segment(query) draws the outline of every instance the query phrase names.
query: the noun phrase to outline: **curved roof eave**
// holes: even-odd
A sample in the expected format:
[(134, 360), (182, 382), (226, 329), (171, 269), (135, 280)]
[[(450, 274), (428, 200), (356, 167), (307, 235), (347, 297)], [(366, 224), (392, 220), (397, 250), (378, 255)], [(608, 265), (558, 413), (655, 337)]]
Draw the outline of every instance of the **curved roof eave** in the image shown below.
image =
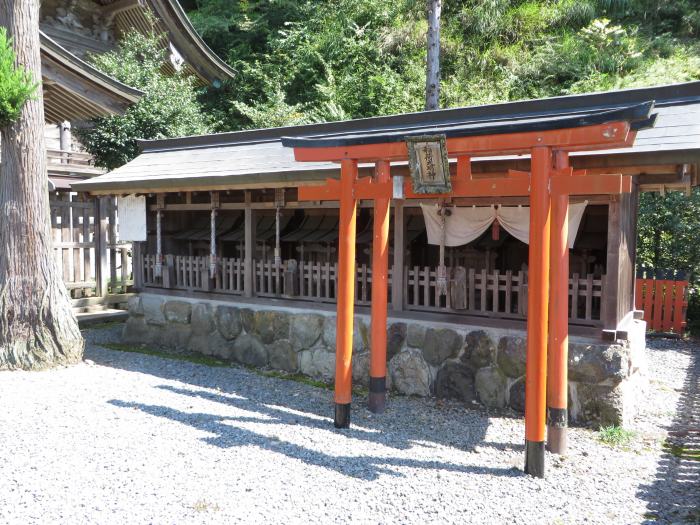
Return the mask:
[(79, 58), (61, 46), (42, 31), (40, 31), (40, 42), (42, 55), (52, 59), (89, 82), (97, 85), (110, 93), (114, 97), (120, 99), (121, 104), (128, 105), (136, 103), (144, 94), (143, 92), (127, 85), (103, 73), (94, 67)]
[(235, 77), (235, 71), (210, 49), (193, 27), (184, 11), (176, 0), (148, 0), (149, 5), (166, 28), (172, 42), (177, 49), (184, 57), (186, 61), (196, 72), (200, 76), (210, 82), (226, 80)]

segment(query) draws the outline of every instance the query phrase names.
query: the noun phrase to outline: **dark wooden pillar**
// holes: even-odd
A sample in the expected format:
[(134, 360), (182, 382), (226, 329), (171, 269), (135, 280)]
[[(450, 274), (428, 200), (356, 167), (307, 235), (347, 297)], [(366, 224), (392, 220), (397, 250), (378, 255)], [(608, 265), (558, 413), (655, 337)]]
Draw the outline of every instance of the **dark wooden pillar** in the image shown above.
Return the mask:
[(253, 297), (254, 293), (254, 267), (255, 237), (255, 223), (254, 225), (255, 216), (254, 211), (251, 206), (251, 194), (247, 191), (245, 195), (246, 205), (244, 212), (245, 225), (244, 262), (244, 297)]
[(132, 266), (134, 285), (135, 291), (142, 291), (143, 287), (143, 270), (142, 259), (143, 247), (146, 243), (137, 241), (132, 243)]
[(108, 248), (109, 240), (109, 200), (114, 197), (95, 197), (95, 218), (94, 222), (95, 256), (96, 295), (100, 297), (104, 297), (108, 295), (109, 290), (110, 270), (110, 265)]
[(404, 202), (401, 200), (394, 200), (394, 220), (393, 251), (392, 290), (392, 307), (394, 311), (402, 311), (404, 303), (404, 269), (405, 263), (404, 259), (405, 251), (405, 229)]
[(632, 192), (613, 197), (609, 205), (607, 247), (606, 275), (604, 285), (602, 304), (603, 336), (607, 339), (613, 339), (626, 334), (616, 334), (631, 317), (634, 310), (634, 302), (636, 247), (636, 231), (639, 193), (637, 184), (634, 184)]

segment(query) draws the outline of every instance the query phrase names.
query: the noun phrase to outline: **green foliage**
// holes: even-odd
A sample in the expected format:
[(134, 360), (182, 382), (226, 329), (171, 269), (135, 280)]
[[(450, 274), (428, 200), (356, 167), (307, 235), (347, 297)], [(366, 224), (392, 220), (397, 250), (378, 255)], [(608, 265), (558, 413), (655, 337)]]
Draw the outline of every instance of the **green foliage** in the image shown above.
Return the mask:
[(134, 32), (128, 34), (121, 40), (118, 48), (111, 52), (90, 57), (90, 61), (100, 70), (125, 84), (143, 91), (145, 95), (123, 114), (96, 119), (87, 127), (77, 131), (88, 152), (95, 156), (96, 164), (111, 169), (121, 166), (139, 154), (136, 139), (156, 139), (206, 133), (212, 129), (211, 119), (203, 111), (197, 99), (198, 93), (194, 78), (181, 73), (166, 75), (161, 68), (167, 59), (167, 49), (162, 46), (163, 36), (153, 33), (147, 35)]
[[(227, 59), (237, 72), (236, 79), (220, 91), (208, 95), (205, 102), (222, 129), (269, 126), (361, 117), (420, 110), (424, 100), (426, 20), (424, 0), (395, 0), (389, 3), (370, 0), (249, 0), (196, 0), (190, 15), (195, 26), (214, 50)], [(700, 15), (693, 0), (444, 0), (442, 23), (442, 107), (449, 107), (700, 79), (700, 47), (696, 40), (700, 30)]]
[(35, 95), (38, 85), (32, 78), (31, 74), (22, 67), (15, 65), (16, 57), (12, 47), (12, 40), (8, 38), (6, 28), (0, 26), (0, 127), (5, 127), (19, 119), (22, 108), (27, 101), (32, 99)]
[(614, 447), (624, 447), (628, 445), (635, 436), (634, 432), (615, 425), (605, 427), (601, 427), (598, 433), (598, 438), (601, 442)]

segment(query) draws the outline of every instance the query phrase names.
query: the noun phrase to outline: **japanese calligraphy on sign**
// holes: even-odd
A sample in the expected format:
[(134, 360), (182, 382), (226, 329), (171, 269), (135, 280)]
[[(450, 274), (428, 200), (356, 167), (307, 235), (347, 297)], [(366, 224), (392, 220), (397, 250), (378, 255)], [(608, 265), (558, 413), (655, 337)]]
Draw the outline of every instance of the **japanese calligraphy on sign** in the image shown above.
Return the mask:
[(433, 136), (419, 136), (406, 138), (409, 156), (409, 163), (413, 185), (413, 192), (418, 193), (428, 194), (435, 193), (446, 193), (451, 191), (451, 187), (445, 137), (444, 135), (435, 135)]

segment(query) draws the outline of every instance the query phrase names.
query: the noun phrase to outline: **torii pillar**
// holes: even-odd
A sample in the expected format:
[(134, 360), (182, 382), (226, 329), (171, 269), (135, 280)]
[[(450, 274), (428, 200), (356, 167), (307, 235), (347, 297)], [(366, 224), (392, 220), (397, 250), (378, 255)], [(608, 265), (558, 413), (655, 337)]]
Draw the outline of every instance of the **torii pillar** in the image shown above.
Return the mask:
[[(445, 194), (431, 194), (430, 198), (530, 196), (529, 288), (527, 329), (525, 438), (526, 442), (525, 472), (543, 478), (547, 405), (547, 372), (552, 377), (550, 392), (550, 413), (566, 407), (566, 346), (561, 346), (558, 341), (565, 341), (568, 328), (567, 307), (558, 308), (549, 320), (551, 300), (563, 306), (568, 298), (568, 270), (563, 271), (557, 261), (566, 254), (567, 236), (561, 226), (566, 223), (569, 195), (620, 194), (631, 190), (631, 178), (623, 175), (588, 175), (584, 172), (575, 172), (565, 164), (566, 155), (557, 153), (557, 170), (553, 165), (553, 153), (625, 147), (633, 145), (637, 130), (653, 126), (653, 101), (618, 109), (541, 122), (534, 126), (528, 123), (494, 123), (482, 134), (474, 134), (473, 123), (465, 121), (463, 129), (449, 127), (452, 137), (446, 137), (447, 155), (457, 159), (457, 176), (452, 178), (452, 190)], [(340, 200), (340, 259), (338, 280), (335, 426), (341, 428), (349, 426), (351, 394), (351, 363), (355, 266), (355, 223), (357, 199), (378, 199), (390, 195), (391, 184), (377, 178), (357, 179), (357, 162), (375, 162), (378, 175), (388, 171), (388, 161), (407, 161), (408, 151), (403, 130), (371, 132), (368, 136), (340, 135), (283, 138), (283, 145), (295, 148), (295, 160), (310, 162), (341, 162), (341, 182), (327, 180), (324, 186), (299, 188), (299, 200)], [(475, 179), (470, 174), (470, 156), (491, 156), (531, 153), (531, 169), (529, 173), (509, 171), (507, 177)], [(551, 344), (552, 360), (548, 371), (548, 335), (556, 338), (557, 344)], [(414, 193), (406, 186), (405, 198), (425, 198)], [(551, 282), (550, 294), (550, 264), (558, 271)], [(384, 232), (384, 222), (376, 219), (375, 227)], [(384, 371), (377, 366), (372, 373), (376, 379)], [(444, 128), (434, 130), (428, 127), (420, 133), (443, 132)], [(382, 324), (373, 319), (373, 333)], [(386, 311), (386, 294), (382, 307)]]
[[(369, 394), (368, 400), (369, 410), (375, 413), (384, 413), (386, 404), (387, 337), (388, 281), (388, 270), (389, 248), (388, 239), (389, 231), (390, 201), (389, 194), (375, 197), (374, 205), (372, 257), (371, 320), (370, 363)], [(390, 163), (386, 161), (377, 161), (375, 175), (377, 183), (387, 185), (390, 181)]]
[(340, 194), (339, 257), (339, 267), (337, 279), (337, 312), (335, 390), (335, 413), (334, 424), (336, 428), (349, 428), (350, 418), (352, 394), (352, 342), (354, 315), (355, 261), (357, 199), (355, 195), (354, 187), (358, 171), (356, 160), (345, 159), (341, 161)]
[[(568, 417), (568, 315), (569, 281), (569, 250), (568, 227), (569, 197), (568, 193), (560, 193), (552, 196), (551, 203), (551, 216), (550, 285), (551, 299), (549, 303), (549, 328), (547, 366), (547, 447), (549, 451), (558, 454), (566, 454), (568, 446), (567, 433)], [(555, 169), (565, 171), (569, 166), (568, 152), (556, 151), (554, 158)]]
[(526, 415), (525, 422), (526, 445), (525, 472), (538, 477), (544, 477), (544, 468), (546, 385), (546, 376), (542, 372), (547, 367), (547, 343), (550, 249), (550, 190), (549, 185), (552, 166), (552, 155), (550, 147), (534, 147), (531, 154), (530, 233), (528, 280), (527, 344), (525, 390)]

